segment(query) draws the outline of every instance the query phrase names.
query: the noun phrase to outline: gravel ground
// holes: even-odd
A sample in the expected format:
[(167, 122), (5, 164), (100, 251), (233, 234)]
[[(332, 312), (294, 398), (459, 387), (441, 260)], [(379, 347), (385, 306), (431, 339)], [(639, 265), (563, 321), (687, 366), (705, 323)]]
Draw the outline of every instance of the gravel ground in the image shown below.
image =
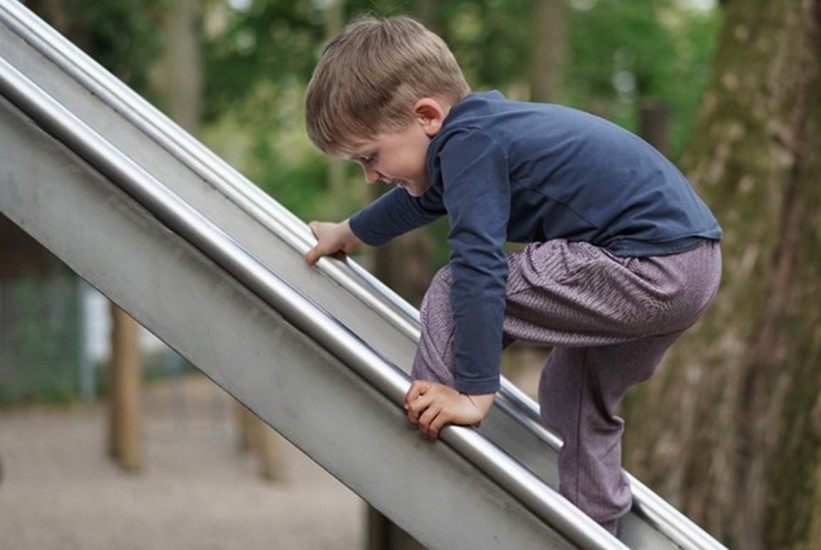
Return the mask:
[(364, 549), (365, 507), (360, 499), (291, 445), (283, 443), (287, 481), (274, 483), (261, 480), (257, 458), (239, 450), (233, 400), (204, 378), (198, 376), (151, 387), (144, 391), (146, 468), (140, 473), (125, 473), (106, 456), (106, 407), (102, 404), (84, 404), (64, 409), (30, 408), (0, 410), (0, 550), (150, 550)]

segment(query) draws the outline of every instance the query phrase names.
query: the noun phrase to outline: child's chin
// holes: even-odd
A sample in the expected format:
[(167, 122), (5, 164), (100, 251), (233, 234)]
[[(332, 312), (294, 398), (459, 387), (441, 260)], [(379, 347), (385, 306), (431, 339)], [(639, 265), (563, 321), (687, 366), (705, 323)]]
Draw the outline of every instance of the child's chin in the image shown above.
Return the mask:
[(418, 197), (422, 195), (426, 192), (428, 188), (427, 186), (423, 188), (415, 187), (402, 186), (403, 189), (410, 195), (414, 197)]

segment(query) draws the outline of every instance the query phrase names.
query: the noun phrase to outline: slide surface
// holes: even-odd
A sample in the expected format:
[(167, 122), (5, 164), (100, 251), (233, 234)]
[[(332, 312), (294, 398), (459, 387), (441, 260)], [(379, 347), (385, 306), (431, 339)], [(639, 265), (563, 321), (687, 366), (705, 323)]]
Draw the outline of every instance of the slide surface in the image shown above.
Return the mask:
[(634, 479), (635, 504), (618, 541), (557, 494), (556, 455), (560, 442), (538, 424), (535, 404), (506, 382), (494, 410), (479, 430), (449, 426), (437, 443), (427, 442), (407, 423), (401, 405), (419, 329), (417, 313), (352, 262), (322, 260), (316, 270), (307, 270), (301, 257), (313, 240), (305, 225), (16, 2), (3, 0), (0, 11), (0, 211), (335, 476), (427, 547), (438, 548), (723, 548), (714, 539)]

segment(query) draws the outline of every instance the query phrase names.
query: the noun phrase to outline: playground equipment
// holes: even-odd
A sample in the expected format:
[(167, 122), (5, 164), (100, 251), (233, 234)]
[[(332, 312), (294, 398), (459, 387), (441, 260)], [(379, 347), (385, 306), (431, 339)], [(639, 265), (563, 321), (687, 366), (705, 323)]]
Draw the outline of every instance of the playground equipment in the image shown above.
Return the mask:
[(406, 420), (401, 402), (410, 381), (407, 374), (419, 331), (417, 312), (352, 262), (322, 260), (316, 270), (307, 270), (301, 257), (314, 239), (304, 224), (15, 1), (3, 1), (0, 8), (0, 211), (369, 503), (425, 545), (437, 548), (722, 548), (719, 543), (633, 478), (635, 506), (625, 521), (620, 541), (607, 533), (557, 493), (556, 452), (561, 443), (539, 424), (536, 404), (507, 382), (481, 429), (448, 427), (436, 443), (423, 440)]

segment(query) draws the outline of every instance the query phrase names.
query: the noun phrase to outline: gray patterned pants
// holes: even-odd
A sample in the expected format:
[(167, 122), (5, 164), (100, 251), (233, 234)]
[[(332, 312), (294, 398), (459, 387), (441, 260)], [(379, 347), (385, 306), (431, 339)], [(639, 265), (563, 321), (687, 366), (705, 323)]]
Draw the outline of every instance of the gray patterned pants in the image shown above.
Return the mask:
[[(628, 388), (649, 378), (674, 340), (698, 319), (715, 295), (720, 282), (721, 258), (719, 243), (710, 241), (693, 250), (676, 255), (639, 258), (616, 257), (587, 243), (556, 240), (532, 245), (508, 255), (509, 270), (504, 331), (505, 345), (520, 340), (553, 348), (541, 376), (539, 392), (542, 419), (564, 442), (559, 458), (560, 493), (611, 532), (616, 531), (618, 519), (629, 511), (632, 501), (630, 486), (621, 468), (621, 439), (624, 421), (618, 416), (619, 405)], [(421, 306), (422, 333), (413, 368), (412, 378), (433, 380), (453, 386), (453, 326), (449, 297), (451, 273), (447, 266), (436, 274)]]

